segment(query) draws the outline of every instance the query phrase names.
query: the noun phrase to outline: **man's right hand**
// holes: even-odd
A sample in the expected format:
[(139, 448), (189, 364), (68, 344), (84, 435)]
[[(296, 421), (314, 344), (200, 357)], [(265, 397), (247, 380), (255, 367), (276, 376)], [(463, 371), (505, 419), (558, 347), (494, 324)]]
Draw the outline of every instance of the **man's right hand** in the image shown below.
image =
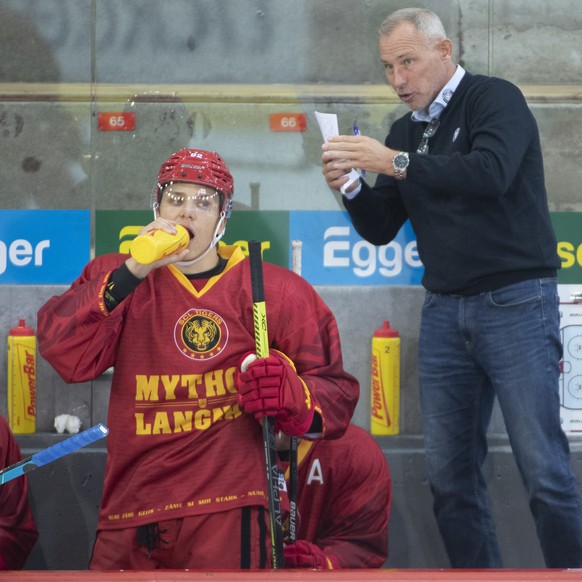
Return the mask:
[(367, 136), (347, 136), (341, 135), (329, 137), (327, 142), (322, 145), (323, 152), (322, 157), (322, 170), (328, 184), (331, 188), (338, 190), (347, 180), (344, 176), (349, 173), (352, 168), (358, 168), (367, 172), (382, 173), (393, 177), (394, 171), (392, 164), (392, 160), (397, 151), (391, 150), (375, 139)]

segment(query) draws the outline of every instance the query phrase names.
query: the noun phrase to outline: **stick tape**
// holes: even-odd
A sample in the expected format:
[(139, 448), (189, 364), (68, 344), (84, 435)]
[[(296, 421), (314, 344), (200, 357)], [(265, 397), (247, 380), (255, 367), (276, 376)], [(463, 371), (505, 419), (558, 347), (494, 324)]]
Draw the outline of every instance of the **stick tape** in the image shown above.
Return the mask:
[(94, 442), (108, 435), (109, 429), (104, 425), (100, 423), (84, 431), (34, 454), (15, 464), (0, 471), (0, 485), (42, 466), (54, 461), (62, 457)]

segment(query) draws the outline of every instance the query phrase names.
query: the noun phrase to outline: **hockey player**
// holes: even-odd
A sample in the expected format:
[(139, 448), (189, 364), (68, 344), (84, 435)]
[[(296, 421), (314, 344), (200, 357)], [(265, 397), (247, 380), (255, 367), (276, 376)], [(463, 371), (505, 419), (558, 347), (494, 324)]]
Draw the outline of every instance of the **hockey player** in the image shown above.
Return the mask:
[[(26, 475), (5, 484), (0, 484), (0, 570), (18, 570), (22, 568), (38, 537), (38, 533), (35, 525), (33, 515), (28, 500), (28, 485)], [(0, 416), (0, 468), (4, 468), (19, 462), (22, 458), (19, 446), (6, 420)]]
[(38, 312), (38, 340), (41, 353), (67, 382), (87, 382), (114, 366), (108, 414), (108, 456), (96, 539), (90, 569), (217, 568), (262, 568), (271, 566), (263, 447), (260, 424), (255, 421), (265, 414), (274, 416), (276, 427), (290, 434), (309, 438), (340, 437), (347, 427), (360, 391), (356, 380), (343, 369), (340, 342), (335, 319), (313, 288), (302, 278), (278, 266), (264, 263), (264, 280), (271, 356), (251, 363), (244, 374), (239, 374), (242, 359), (255, 349), (249, 263), (240, 247), (218, 245), (230, 216), (233, 198), (233, 178), (223, 159), (215, 152), (185, 148), (172, 155), (160, 168), (154, 199), (154, 219), (141, 233), (160, 229), (174, 234), (176, 224), (186, 227), (192, 235), (188, 248), (149, 264), (140, 264), (130, 255), (110, 254), (94, 258), (63, 295), (51, 298)]
[[(390, 515), (392, 492), (391, 476), (387, 462), (382, 451), (374, 439), (364, 430), (351, 423), (344, 435), (340, 439), (312, 441), (301, 439), (298, 446), (298, 489), (297, 493), (298, 527), (296, 544), (287, 544), (284, 549), (285, 568), (337, 569), (342, 568), (381, 568), (388, 558), (388, 524)], [(285, 462), (289, 448), (289, 438), (283, 435), (278, 438), (279, 457)], [(290, 470), (283, 464), (288, 479)]]

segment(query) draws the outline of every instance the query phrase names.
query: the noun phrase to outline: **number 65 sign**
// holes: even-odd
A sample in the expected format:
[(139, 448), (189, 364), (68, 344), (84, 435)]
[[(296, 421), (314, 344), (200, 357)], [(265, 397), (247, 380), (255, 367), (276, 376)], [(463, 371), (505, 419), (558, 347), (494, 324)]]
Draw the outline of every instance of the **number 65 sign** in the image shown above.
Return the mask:
[(135, 114), (132, 112), (102, 112), (98, 114), (98, 129), (102, 131), (131, 131), (135, 129)]

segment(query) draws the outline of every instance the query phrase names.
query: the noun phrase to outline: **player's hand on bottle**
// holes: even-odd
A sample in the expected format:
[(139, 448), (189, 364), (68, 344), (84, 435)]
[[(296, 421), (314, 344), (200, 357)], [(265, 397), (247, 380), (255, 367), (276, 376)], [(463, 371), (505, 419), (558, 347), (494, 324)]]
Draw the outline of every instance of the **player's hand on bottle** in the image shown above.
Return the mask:
[[(131, 255), (126, 261), (126, 265), (131, 273), (135, 276), (141, 279), (145, 278), (150, 272), (158, 268), (184, 260), (190, 249), (186, 248), (166, 256), (158, 260), (145, 264), (138, 262)], [(158, 216), (155, 220), (145, 226), (138, 232), (138, 236), (143, 235), (153, 231), (162, 230), (172, 235), (176, 233), (176, 222), (172, 220), (166, 219)]]
[(308, 388), (298, 375), (293, 364), (290, 359), (280, 352), (273, 350), (267, 358), (258, 359), (254, 353), (248, 353), (242, 358), (235, 376), (235, 385), (238, 392), (237, 399), (243, 410), (249, 414), (253, 414), (258, 422), (262, 422), (264, 415), (274, 417), (276, 431), (280, 430), (291, 436), (301, 436), (308, 432), (314, 416), (315, 402)]
[(331, 561), (319, 547), (305, 540), (298, 540), (293, 544), (284, 546), (284, 562), (285, 568), (291, 569), (296, 568), (310, 568), (328, 570), (333, 568), (333, 564)]

